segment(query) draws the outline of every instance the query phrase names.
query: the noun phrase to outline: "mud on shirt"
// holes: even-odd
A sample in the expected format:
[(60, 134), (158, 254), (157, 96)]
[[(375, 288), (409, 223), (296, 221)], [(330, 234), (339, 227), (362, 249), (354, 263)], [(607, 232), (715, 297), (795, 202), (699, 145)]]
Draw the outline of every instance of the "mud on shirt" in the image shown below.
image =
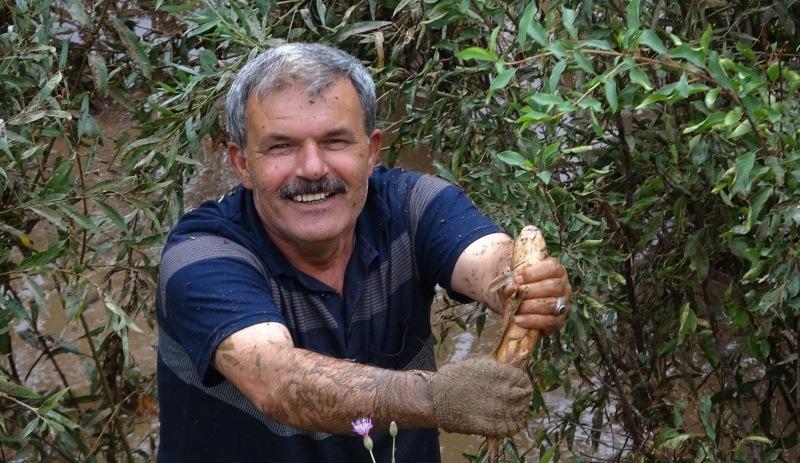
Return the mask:
[[(429, 313), (437, 284), (449, 291), (454, 264), (466, 247), (478, 238), (502, 230), (477, 211), (461, 190), (436, 177), (378, 166), (370, 177), (367, 201), (357, 221), (355, 250), (347, 266), (342, 294), (291, 266), (265, 233), (254, 205), (252, 192), (241, 187), (217, 201), (209, 201), (182, 217), (169, 236), (162, 255), (157, 295), (160, 440), (158, 462), (372, 462), (360, 436), (340, 436), (299, 430), (284, 425), (259, 412), (255, 405), (210, 365), (219, 342), (242, 328), (267, 321), (285, 324), (296, 346), (337, 358), (398, 370), (436, 370)], [(396, 462), (440, 462), (437, 429), (400, 430), (397, 439)], [(372, 433), (376, 461), (390, 461), (391, 439), (387, 433)], [(463, 296), (450, 292), (450, 296), (466, 302)]]

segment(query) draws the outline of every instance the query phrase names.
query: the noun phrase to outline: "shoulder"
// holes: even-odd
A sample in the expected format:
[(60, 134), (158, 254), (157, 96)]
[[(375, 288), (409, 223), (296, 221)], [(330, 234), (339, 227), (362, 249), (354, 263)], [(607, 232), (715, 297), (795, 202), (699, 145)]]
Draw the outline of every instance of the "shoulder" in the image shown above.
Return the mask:
[(248, 203), (252, 202), (250, 192), (240, 185), (236, 190), (217, 199), (205, 201), (199, 206), (183, 215), (170, 233), (165, 247), (170, 247), (176, 243), (194, 239), (199, 235), (211, 234), (220, 236), (226, 239), (240, 242), (252, 235), (252, 225), (248, 217)]
[(391, 202), (399, 202), (403, 203), (414, 202), (420, 205), (427, 204), (445, 190), (453, 194), (458, 194), (462, 191), (456, 186), (442, 179), (429, 174), (407, 170), (400, 168), (387, 168), (379, 164), (374, 170), (370, 180), (370, 189), (379, 196)]

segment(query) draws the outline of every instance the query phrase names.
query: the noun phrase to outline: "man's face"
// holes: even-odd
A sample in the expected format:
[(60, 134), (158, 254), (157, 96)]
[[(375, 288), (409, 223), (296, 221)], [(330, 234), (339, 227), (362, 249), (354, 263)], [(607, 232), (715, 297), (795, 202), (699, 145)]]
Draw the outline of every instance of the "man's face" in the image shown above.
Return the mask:
[(314, 98), (306, 94), (302, 85), (267, 95), (262, 101), (252, 94), (246, 107), (247, 133), (246, 157), (235, 143), (228, 144), (230, 162), (245, 187), (253, 190), (258, 213), (270, 237), (277, 242), (300, 247), (348, 237), (365, 202), (368, 180), (380, 150), (381, 132), (377, 129), (369, 137), (365, 134), (362, 113), (357, 93), (348, 79), (340, 79), (335, 85)]

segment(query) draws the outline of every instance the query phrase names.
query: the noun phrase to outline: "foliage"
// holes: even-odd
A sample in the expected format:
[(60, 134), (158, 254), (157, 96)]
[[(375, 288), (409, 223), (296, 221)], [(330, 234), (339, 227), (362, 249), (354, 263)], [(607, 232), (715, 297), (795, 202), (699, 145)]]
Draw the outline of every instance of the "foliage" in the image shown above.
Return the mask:
[[(585, 434), (597, 452), (612, 443), (606, 454), (632, 461), (769, 461), (792, 458), (784, 450), (797, 447), (797, 344), (800, 273), (798, 267), (798, 186), (800, 115), (798, 59), (780, 45), (742, 39), (742, 32), (711, 24), (693, 41), (691, 30), (668, 32), (670, 2), (659, 12), (643, 2), (631, 1), (623, 11), (598, 4), (555, 5), (542, 12), (532, 3), (514, 20), (501, 22), (479, 46), (464, 48), (457, 56), (472, 63), (471, 73), (487, 72), (492, 83), (483, 94), (491, 118), (515, 122), (516, 134), (499, 149), (486, 142), (468, 165), (451, 165), (481, 205), (514, 231), (527, 222), (542, 223), (553, 249), (569, 267), (577, 289), (570, 329), (555, 343), (546, 344), (534, 373), (546, 389), (560, 386), (576, 395), (566, 418), (536, 439), (555, 438), (570, 447)], [(563, 377), (569, 359), (580, 380)], [(533, 406), (540, 412), (546, 408), (543, 399)], [(621, 433), (625, 440), (615, 441), (610, 434)]]
[[(4, 3), (1, 15), (8, 26), (0, 35), (0, 86), (5, 97), (0, 102), (0, 309), (0, 431), (0, 461), (96, 461), (101, 454), (104, 461), (116, 461), (116, 455), (125, 455), (128, 462), (151, 451), (156, 439), (145, 432), (141, 444), (129, 440), (142, 412), (153, 407), (153, 373), (143, 372), (134, 364), (129, 347), (129, 333), (153, 327), (150, 308), (157, 269), (157, 245), (163, 240), (165, 219), (181, 213), (173, 178), (182, 178), (166, 168), (167, 159), (142, 156), (142, 141), (130, 142), (131, 133), (104, 134), (96, 118), (98, 95), (114, 92), (122, 98), (131, 94), (147, 67), (110, 52), (121, 49), (127, 28), (114, 28), (118, 20), (84, 12), (79, 2), (39, 1)], [(72, 22), (61, 21), (49, 12), (60, 6), (67, 8)], [(47, 321), (63, 317), (66, 327), (48, 328)], [(93, 88), (89, 70), (98, 77), (101, 85)], [(68, 40), (70, 34), (79, 34), (80, 41)]]
[[(199, 151), (218, 151), (225, 139), (221, 99), (235, 72), (252, 56), (281, 39), (329, 42), (363, 58), (375, 73), (391, 142), (385, 151), (389, 163), (402, 162), (404, 153), (421, 148), (429, 151), (441, 175), (465, 187), (476, 203), (511, 233), (532, 222), (544, 229), (552, 252), (568, 266), (576, 290), (567, 331), (543, 342), (532, 374), (538, 387), (531, 414), (550, 418), (528, 438), (505, 442), (507, 461), (611, 460), (640, 461), (789, 461), (797, 449), (798, 315), (799, 133), (798, 23), (800, 3), (793, 1), (549, 1), (361, 0), (131, 2), (122, 9), (109, 0), (33, 0), (3, 3), (0, 16), (9, 27), (0, 36), (0, 174), (0, 461), (150, 461), (157, 441), (154, 430), (137, 428), (154, 397), (152, 369), (139, 368), (130, 352), (131, 330), (152, 328), (152, 301), (159, 247), (169, 227), (184, 211), (186, 185), (197, 173)], [(108, 104), (128, 107), (134, 130), (117, 133), (97, 118)], [(557, 415), (546, 406), (547, 391), (564, 390), (570, 406)], [(43, 388), (30, 378), (42, 361), (59, 378)], [(76, 331), (49, 332), (45, 318), (59, 311)], [(458, 324), (483, 326), (483, 317), (472, 313)], [(23, 349), (35, 350), (40, 362), (22, 362)], [(80, 364), (82, 377), (71, 378), (64, 364)]]

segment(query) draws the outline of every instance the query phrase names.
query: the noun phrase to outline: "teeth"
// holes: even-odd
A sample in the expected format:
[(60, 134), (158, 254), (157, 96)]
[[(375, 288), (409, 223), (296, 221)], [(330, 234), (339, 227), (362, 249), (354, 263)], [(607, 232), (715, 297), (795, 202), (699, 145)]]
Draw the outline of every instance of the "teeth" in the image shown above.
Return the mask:
[(316, 194), (309, 194), (297, 195), (293, 197), (293, 200), (297, 202), (311, 202), (323, 200), (328, 196), (324, 193), (318, 193)]

